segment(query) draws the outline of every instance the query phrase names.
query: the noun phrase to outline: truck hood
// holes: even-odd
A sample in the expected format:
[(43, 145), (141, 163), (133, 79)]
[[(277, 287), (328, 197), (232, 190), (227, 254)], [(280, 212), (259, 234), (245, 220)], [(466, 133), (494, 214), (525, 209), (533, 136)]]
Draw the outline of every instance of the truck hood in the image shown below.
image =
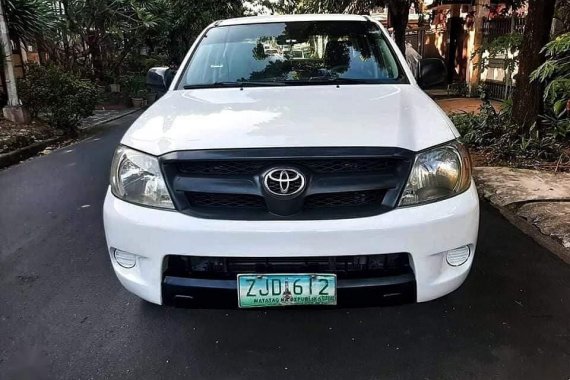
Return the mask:
[(323, 147), (374, 146), (397, 147), (417, 151), (457, 138), (459, 133), (441, 110), (421, 89), (411, 85), (326, 85), (322, 86), (298, 86), (206, 89), (169, 91), (137, 119), (122, 139), (122, 144), (156, 155), (182, 150), (272, 147)]

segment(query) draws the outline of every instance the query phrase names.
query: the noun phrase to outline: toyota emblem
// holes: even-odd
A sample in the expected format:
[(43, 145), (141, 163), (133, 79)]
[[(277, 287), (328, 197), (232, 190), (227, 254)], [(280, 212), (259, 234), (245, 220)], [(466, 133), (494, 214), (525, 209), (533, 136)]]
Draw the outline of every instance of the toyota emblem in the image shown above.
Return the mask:
[(264, 178), (264, 184), (265, 188), (269, 193), (280, 196), (291, 196), (299, 193), (304, 190), (306, 182), (305, 177), (302, 173), (295, 169), (289, 168), (274, 168), (265, 173)]

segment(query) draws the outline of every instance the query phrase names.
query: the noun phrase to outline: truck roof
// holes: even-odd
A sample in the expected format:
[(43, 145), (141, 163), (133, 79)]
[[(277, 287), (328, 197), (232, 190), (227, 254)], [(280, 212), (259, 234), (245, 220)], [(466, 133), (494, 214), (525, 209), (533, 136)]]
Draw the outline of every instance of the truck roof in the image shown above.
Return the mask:
[(306, 21), (367, 21), (367, 16), (347, 14), (297, 14), (293, 15), (278, 15), (256, 16), (234, 18), (220, 21), (215, 25), (220, 26), (247, 24), (266, 23), (283, 22)]

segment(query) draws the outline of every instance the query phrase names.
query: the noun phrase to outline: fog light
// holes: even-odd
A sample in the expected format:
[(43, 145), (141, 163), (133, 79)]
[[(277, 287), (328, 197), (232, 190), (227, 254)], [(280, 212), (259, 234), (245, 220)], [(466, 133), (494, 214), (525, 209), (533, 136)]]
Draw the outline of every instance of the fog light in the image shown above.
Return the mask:
[(122, 267), (127, 268), (131, 268), (135, 266), (136, 264), (136, 255), (123, 251), (116, 249), (115, 249), (114, 253), (114, 257), (117, 263)]
[(447, 258), (447, 263), (452, 266), (459, 266), (464, 264), (468, 259), (470, 255), (470, 250), (469, 246), (464, 246), (459, 248), (448, 251), (447, 253), (446, 260)]

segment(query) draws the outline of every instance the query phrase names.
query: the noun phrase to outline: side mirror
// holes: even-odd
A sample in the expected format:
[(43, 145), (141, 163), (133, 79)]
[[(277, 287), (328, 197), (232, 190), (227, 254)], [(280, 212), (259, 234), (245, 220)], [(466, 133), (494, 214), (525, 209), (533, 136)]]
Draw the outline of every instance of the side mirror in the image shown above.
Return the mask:
[(418, 82), (419, 86), (423, 89), (428, 89), (440, 85), (447, 83), (447, 70), (444, 61), (440, 59), (436, 58), (427, 58), (421, 60), (419, 64), (419, 75)]
[(174, 71), (167, 67), (155, 67), (150, 69), (147, 73), (145, 83), (149, 90), (157, 94), (157, 97), (159, 97), (166, 93), (172, 81), (174, 76)]

